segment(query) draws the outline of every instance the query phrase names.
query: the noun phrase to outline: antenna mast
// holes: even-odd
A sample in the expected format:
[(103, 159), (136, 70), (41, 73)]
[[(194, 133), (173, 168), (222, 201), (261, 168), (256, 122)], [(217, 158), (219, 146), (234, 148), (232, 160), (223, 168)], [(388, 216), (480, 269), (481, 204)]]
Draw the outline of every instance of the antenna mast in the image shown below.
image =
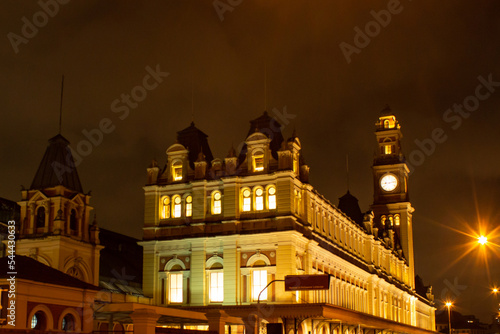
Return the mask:
[(62, 111), (63, 101), (64, 83), (64, 75), (62, 75), (61, 88), (60, 103), (59, 128), (59, 134), (61, 134), (62, 122)]

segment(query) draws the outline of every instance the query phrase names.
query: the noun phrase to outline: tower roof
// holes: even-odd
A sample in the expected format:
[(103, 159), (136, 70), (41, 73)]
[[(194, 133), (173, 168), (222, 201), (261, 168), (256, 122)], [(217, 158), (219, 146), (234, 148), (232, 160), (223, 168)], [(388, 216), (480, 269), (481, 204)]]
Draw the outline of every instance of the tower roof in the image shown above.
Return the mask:
[[(271, 153), (276, 160), (278, 156), (277, 152), (280, 150), (282, 143), (284, 139), (281, 130), (281, 125), (277, 119), (272, 117), (266, 111), (259, 117), (250, 121), (250, 128), (248, 132), (247, 137), (254, 133), (257, 130), (265, 135), (271, 139), (270, 145)], [(244, 144), (240, 152), (239, 157), (239, 163), (243, 162), (246, 156), (247, 150), (246, 144)]]
[(43, 189), (61, 185), (71, 190), (83, 193), (83, 191), (75, 164), (73, 156), (69, 146), (69, 141), (59, 134), (49, 139), (49, 143), (32, 183), (30, 189)]
[(338, 208), (359, 225), (363, 225), (363, 213), (362, 213), (358, 203), (358, 199), (347, 191), (346, 194), (339, 198), (339, 203)]
[(189, 161), (191, 168), (194, 168), (194, 164), (197, 160), (200, 152), (204, 154), (206, 160), (209, 165), (213, 159), (213, 156), (209, 146), (206, 134), (200, 130), (195, 126), (194, 122), (191, 122), (190, 126), (178, 132), (177, 133), (177, 141), (189, 150), (189, 156), (188, 154)]

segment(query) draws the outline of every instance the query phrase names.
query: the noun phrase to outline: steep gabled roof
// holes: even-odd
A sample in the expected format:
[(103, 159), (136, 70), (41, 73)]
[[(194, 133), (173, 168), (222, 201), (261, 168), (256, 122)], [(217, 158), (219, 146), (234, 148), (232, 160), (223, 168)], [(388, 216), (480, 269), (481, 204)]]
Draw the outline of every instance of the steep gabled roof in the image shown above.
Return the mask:
[(363, 225), (363, 214), (360, 208), (358, 203), (358, 199), (347, 191), (347, 193), (339, 198), (338, 208), (360, 226), (364, 228)]
[[(24, 279), (42, 283), (45, 283), (69, 287), (85, 289), (99, 290), (99, 287), (93, 285), (82, 281), (72, 276), (50, 267), (35, 260), (29, 257), (18, 255), (15, 258), (17, 271), (16, 279)], [(11, 277), (7, 273), (9, 257), (4, 257), (0, 259), (0, 268), (4, 269), (0, 274), (0, 278), (8, 278)]]
[[(250, 121), (250, 128), (246, 137), (247, 138), (257, 130), (265, 135), (271, 139), (270, 146), (271, 152), (274, 158), (278, 159), (277, 153), (280, 149), (284, 138), (281, 131), (281, 125), (277, 119), (273, 117), (270, 117), (266, 110), (260, 117)], [(244, 144), (239, 154), (238, 163), (242, 163), (246, 156), (247, 152), (247, 148), (246, 144)]]
[(190, 126), (178, 132), (177, 133), (177, 141), (181, 144), (188, 149), (189, 153), (188, 157), (191, 168), (194, 168), (194, 164), (197, 160), (200, 152), (203, 153), (209, 166), (213, 158), (213, 156), (209, 146), (206, 134), (200, 130), (195, 126), (194, 122), (191, 122)]
[(35, 189), (42, 190), (46, 188), (62, 185), (71, 190), (81, 193), (83, 193), (83, 191), (75, 164), (73, 156), (69, 147), (69, 141), (59, 134), (49, 140), (49, 144), (42, 159), (31, 185), (30, 189)]

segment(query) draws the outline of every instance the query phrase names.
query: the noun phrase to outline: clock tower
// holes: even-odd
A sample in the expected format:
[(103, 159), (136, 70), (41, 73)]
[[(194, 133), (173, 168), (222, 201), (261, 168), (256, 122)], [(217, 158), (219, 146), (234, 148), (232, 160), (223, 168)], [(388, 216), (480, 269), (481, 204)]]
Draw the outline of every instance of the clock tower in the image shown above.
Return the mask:
[(375, 132), (377, 143), (377, 151), (375, 155), (373, 166), (374, 200), (372, 208), (374, 215), (374, 224), (378, 226), (380, 235), (395, 235), (391, 246), (397, 251), (401, 252), (409, 267), (408, 281), (414, 289), (414, 259), (413, 248), (412, 215), (414, 210), (409, 200), (408, 189), (408, 183), (409, 169), (405, 162), (405, 158), (401, 148), (401, 140), (402, 136), (400, 124), (391, 110), (387, 106), (382, 112), (376, 124)]

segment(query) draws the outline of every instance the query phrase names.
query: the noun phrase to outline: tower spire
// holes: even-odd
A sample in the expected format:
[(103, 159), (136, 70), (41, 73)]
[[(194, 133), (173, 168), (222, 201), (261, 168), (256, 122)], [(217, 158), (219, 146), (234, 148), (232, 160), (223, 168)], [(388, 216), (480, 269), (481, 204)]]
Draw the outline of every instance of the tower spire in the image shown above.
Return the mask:
[(64, 75), (62, 75), (61, 87), (60, 106), (59, 124), (59, 134), (61, 134), (62, 128), (62, 111), (63, 101), (64, 83)]

